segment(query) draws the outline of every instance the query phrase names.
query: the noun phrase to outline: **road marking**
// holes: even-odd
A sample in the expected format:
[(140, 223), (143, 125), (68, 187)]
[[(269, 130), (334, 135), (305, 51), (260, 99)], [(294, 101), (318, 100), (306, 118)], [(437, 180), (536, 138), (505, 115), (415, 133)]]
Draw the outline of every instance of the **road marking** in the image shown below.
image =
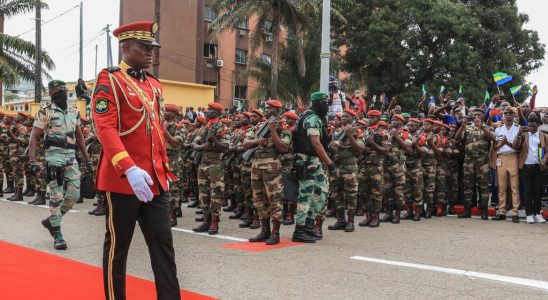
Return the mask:
[[(17, 204), (30, 206), (33, 207), (37, 207), (49, 209), (49, 206), (45, 205), (29, 205), (29, 203), (22, 201), (10, 201), (6, 199), (2, 198), (0, 198), (0, 201), (4, 201), (4, 202)], [(73, 213), (77, 213), (80, 211), (72, 209), (68, 212)]]
[(202, 233), (198, 233), (188, 229), (185, 229), (173, 227), (172, 230), (187, 233), (203, 236), (208, 237), (222, 239), (239, 242), (248, 242), (248, 239), (246, 239), (235, 237), (223, 235), (215, 234), (217, 235), (210, 235), (206, 232)]
[(352, 256), (350, 259), (370, 262), (389, 265), (433, 271), (455, 275), (468, 277), (472, 277), (507, 283), (548, 290), (548, 282), (530, 279), (500, 275), (464, 270), (449, 268), (420, 264), (410, 263), (395, 261), (372, 258), (360, 256)]

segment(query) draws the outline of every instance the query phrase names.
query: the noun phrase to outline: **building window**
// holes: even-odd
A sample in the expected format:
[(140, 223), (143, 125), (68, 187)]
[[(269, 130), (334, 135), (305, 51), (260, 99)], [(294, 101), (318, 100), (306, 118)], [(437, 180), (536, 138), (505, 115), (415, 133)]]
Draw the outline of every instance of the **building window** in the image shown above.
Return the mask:
[(212, 86), (216, 86), (217, 84), (216, 82), (212, 81), (203, 81), (204, 86), (205, 85)]
[(247, 86), (235, 86), (234, 97), (234, 99), (245, 100), (246, 98), (247, 90)]
[(216, 14), (214, 10), (209, 6), (206, 5), (204, 8), (204, 20), (208, 21), (212, 21), (216, 19)]
[(247, 64), (247, 51), (239, 49), (236, 49), (235, 56), (235, 62), (238, 64)]
[(266, 63), (269, 64), (271, 64), (271, 60), (272, 60), (271, 56), (267, 54), (262, 54), (261, 56), (261, 60)]
[(216, 56), (217, 49), (217, 45), (211, 44), (206, 44), (208, 43), (204, 44), (204, 57), (207, 58), (215, 58)]
[(244, 29), (248, 29), (248, 22), (247, 18), (243, 20), (236, 25), (237, 28)]

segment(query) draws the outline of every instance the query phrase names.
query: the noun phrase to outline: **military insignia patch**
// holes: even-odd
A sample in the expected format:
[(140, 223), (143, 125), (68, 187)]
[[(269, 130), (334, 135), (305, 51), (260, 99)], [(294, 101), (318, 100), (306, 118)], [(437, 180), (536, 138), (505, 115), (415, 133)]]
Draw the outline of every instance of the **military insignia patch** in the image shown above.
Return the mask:
[(99, 114), (101, 114), (106, 113), (109, 109), (108, 100), (104, 98), (98, 98), (95, 104), (95, 112)]
[(96, 94), (100, 91), (102, 90), (107, 93), (110, 93), (110, 89), (106, 86), (104, 85), (100, 85), (95, 89), (94, 94)]

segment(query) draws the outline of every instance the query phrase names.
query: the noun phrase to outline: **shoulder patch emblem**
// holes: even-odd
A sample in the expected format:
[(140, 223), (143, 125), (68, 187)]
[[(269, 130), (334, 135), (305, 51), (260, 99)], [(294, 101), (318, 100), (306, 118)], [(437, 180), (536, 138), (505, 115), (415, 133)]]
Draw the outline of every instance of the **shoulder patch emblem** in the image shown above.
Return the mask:
[(114, 67), (109, 67), (104, 69), (111, 73), (113, 73), (121, 70), (121, 68), (116, 66), (112, 66)]
[(100, 98), (96, 100), (95, 107), (95, 112), (99, 114), (102, 114), (108, 112), (109, 108), (108, 100), (104, 98)]
[(107, 86), (103, 85), (99, 85), (99, 87), (98, 85), (94, 91), (94, 94), (96, 94), (100, 91), (102, 90), (103, 91), (107, 93), (110, 93), (110, 89)]

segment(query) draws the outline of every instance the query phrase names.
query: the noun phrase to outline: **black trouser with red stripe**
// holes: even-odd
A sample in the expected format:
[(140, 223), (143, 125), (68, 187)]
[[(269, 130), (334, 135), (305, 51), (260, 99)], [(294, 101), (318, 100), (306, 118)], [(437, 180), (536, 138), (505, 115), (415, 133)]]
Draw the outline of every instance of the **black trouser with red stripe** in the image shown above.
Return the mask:
[(126, 299), (126, 264), (128, 253), (136, 223), (138, 222), (149, 250), (156, 286), (157, 298), (163, 300), (180, 299), (180, 289), (177, 277), (171, 228), (169, 222), (169, 194), (163, 191), (159, 196), (155, 196), (151, 202), (145, 203), (140, 202), (135, 195), (127, 195), (107, 192), (106, 197), (108, 208), (106, 216), (106, 231), (104, 244), (103, 261), (104, 287), (106, 300), (113, 300)]

